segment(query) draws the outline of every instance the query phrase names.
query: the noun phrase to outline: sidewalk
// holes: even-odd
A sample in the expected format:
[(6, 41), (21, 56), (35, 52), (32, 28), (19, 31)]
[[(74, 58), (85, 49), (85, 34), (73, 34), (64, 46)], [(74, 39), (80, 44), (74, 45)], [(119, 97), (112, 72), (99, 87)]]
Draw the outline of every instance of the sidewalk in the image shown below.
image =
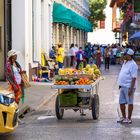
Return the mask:
[[(56, 91), (57, 90), (51, 89), (51, 85), (54, 83), (44, 83), (34, 82), (30, 82), (31, 85), (32, 86), (26, 89), (25, 90), (25, 99), (24, 104), (20, 104), (19, 108), (19, 110), (20, 108), (19, 115), (21, 115), (25, 112), (29, 110), (37, 110), (44, 104), (50, 101), (50, 100), (54, 95), (55, 97)], [(7, 87), (7, 83), (5, 82), (0, 82), (0, 87), (2, 87), (6, 89)]]

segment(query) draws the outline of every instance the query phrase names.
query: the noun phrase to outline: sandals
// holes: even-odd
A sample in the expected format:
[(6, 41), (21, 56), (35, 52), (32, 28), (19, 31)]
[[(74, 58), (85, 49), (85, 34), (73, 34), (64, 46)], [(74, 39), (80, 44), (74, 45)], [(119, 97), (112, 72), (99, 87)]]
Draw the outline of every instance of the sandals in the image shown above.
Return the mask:
[(130, 119), (121, 117), (117, 122), (117, 123), (128, 124), (132, 124), (132, 120)]

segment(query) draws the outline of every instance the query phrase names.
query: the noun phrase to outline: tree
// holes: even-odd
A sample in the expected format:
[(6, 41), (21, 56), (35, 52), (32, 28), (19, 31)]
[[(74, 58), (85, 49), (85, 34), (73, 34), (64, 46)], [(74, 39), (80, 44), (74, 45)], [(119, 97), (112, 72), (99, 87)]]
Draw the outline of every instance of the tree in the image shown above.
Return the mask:
[(105, 9), (107, 4), (107, 0), (89, 0), (90, 10), (91, 14), (89, 18), (89, 19), (93, 24), (94, 28), (97, 27), (98, 23), (98, 21), (103, 20), (105, 20), (106, 16), (104, 12), (104, 8)]

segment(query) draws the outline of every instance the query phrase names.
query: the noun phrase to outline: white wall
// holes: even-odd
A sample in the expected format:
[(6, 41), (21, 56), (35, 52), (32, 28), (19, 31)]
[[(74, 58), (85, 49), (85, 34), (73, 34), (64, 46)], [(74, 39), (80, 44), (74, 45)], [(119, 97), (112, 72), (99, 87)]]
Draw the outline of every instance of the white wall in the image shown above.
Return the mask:
[(23, 68), (24, 70), (25, 68), (25, 0), (12, 0), (12, 48), (21, 52), (20, 53), (18, 56), (18, 60), (21, 65)]
[(110, 1), (109, 0), (106, 8), (105, 11), (106, 16), (105, 25), (105, 29), (101, 29), (95, 30), (91, 33), (88, 33), (88, 42), (91, 42), (92, 44), (94, 43), (105, 44), (114, 43), (116, 42), (114, 34), (112, 31), (112, 10), (109, 6)]
[(12, 0), (12, 48), (18, 51), (19, 51), (18, 57), (18, 61), (21, 65), (23, 69), (27, 71), (27, 75), (28, 74), (29, 66), (29, 62), (31, 62), (32, 56), (32, 1), (26, 0)]

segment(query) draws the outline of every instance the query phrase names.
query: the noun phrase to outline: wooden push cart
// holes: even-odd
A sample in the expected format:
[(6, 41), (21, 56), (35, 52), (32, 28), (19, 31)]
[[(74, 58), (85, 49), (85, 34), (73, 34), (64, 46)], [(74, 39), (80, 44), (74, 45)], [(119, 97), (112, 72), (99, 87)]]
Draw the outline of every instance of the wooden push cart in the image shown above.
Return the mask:
[[(53, 85), (52, 88), (54, 89), (58, 89), (58, 94), (56, 98), (55, 108), (57, 119), (59, 119), (59, 120), (63, 118), (64, 110), (72, 109), (75, 110), (79, 110), (82, 116), (82, 113), (84, 116), (84, 109), (88, 109), (92, 111), (92, 116), (94, 120), (98, 119), (99, 115), (99, 94), (98, 96), (99, 88), (99, 84), (102, 79), (103, 81), (103, 78), (101, 77), (99, 78), (93, 83), (89, 85)], [(68, 89), (72, 90), (70, 91), (79, 90), (77, 93), (77, 101), (79, 98), (81, 102), (71, 106), (65, 105), (66, 104), (61, 105), (60, 95), (62, 94), (61, 92), (62, 90), (66, 90)]]

